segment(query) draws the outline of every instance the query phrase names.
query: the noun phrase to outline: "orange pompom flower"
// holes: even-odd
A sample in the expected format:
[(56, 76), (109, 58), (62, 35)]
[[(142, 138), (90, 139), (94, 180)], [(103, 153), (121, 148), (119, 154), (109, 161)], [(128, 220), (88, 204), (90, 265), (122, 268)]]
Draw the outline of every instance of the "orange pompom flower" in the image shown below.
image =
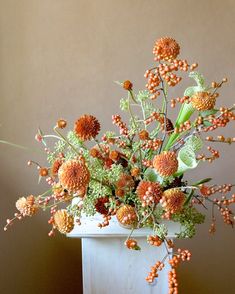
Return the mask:
[(90, 180), (90, 173), (84, 162), (82, 162), (75, 160), (69, 160), (61, 165), (61, 166), (58, 173), (59, 181), (63, 188), (69, 191), (70, 192), (74, 192), (80, 194), (81, 190), (83, 195), (84, 192), (84, 188), (85, 190)]
[(180, 47), (178, 43), (172, 38), (168, 37), (163, 37), (165, 38), (161, 38), (156, 41), (153, 49), (153, 53), (156, 57), (156, 58), (160, 60), (160, 59), (168, 61), (168, 60), (170, 61), (174, 59), (179, 55), (180, 51)]
[(90, 115), (84, 115), (81, 117), (75, 122), (74, 131), (77, 136), (84, 141), (91, 140), (91, 139), (96, 137), (98, 134), (100, 130), (100, 124), (99, 122), (94, 116)]
[(216, 100), (216, 96), (211, 94), (207, 92), (197, 92), (191, 97), (191, 101), (193, 108), (197, 109), (199, 111), (211, 110), (212, 109), (215, 107)]
[(147, 202), (146, 203), (146, 204), (159, 203), (162, 193), (162, 189), (159, 183), (158, 182), (142, 181), (141, 181), (138, 186), (136, 190), (136, 192), (141, 201)]
[(135, 209), (135, 208), (130, 205), (122, 205), (117, 211), (116, 215), (117, 219), (120, 224), (121, 225), (127, 228), (132, 228), (136, 226), (137, 224), (138, 219), (137, 216)]
[(32, 195), (31, 195), (27, 197), (22, 197), (18, 199), (16, 203), (16, 207), (20, 212), (23, 216), (32, 216), (36, 213), (38, 209), (38, 205), (36, 204), (35, 203), (35, 197)]
[(178, 167), (178, 161), (175, 152), (171, 151), (165, 151), (160, 154), (155, 156), (153, 160), (153, 166), (160, 176), (165, 177), (171, 176), (172, 175), (177, 171)]
[(60, 233), (65, 234), (71, 232), (74, 227), (74, 218), (73, 216), (68, 214), (66, 209), (62, 209), (57, 211), (56, 211), (53, 217), (55, 229), (56, 228)]
[(161, 202), (163, 207), (165, 208), (167, 212), (172, 213), (180, 212), (182, 210), (184, 202), (185, 202), (186, 196), (182, 191), (176, 188), (172, 188), (165, 191), (164, 192), (161, 200), (159, 201)]

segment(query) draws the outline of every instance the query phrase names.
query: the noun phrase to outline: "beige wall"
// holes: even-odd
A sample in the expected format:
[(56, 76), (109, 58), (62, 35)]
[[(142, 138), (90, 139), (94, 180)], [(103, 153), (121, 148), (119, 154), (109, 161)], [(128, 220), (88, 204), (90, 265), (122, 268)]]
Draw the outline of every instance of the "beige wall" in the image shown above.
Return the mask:
[[(115, 85), (112, 81), (128, 79), (132, 80), (137, 89), (143, 87), (145, 83), (143, 76), (145, 69), (152, 64), (152, 46), (155, 39), (162, 36), (169, 35), (177, 39), (182, 45), (182, 55), (201, 64), (200, 68), (209, 80), (220, 79), (227, 75), (231, 83), (222, 91), (221, 103), (234, 103), (235, 77), (234, 55), (235, 49), (234, 33), (235, 23), (235, 2), (227, 0), (181, 1), (135, 0), (104, 0), (0, 0), (0, 13), (0, 137), (35, 149), (39, 146), (34, 140), (34, 135), (39, 125), (48, 133), (58, 117), (64, 117), (72, 124), (77, 117), (84, 113), (91, 112), (99, 117), (105, 130), (111, 125), (110, 114), (118, 112), (118, 100), (123, 94), (122, 90)], [(68, 240), (59, 236), (53, 239), (47, 237), (47, 218), (41, 215), (23, 223), (18, 223), (5, 234), (1, 233), (0, 250), (1, 267), (0, 272), (0, 294), (72, 293), (81, 293), (81, 261), (79, 240)], [(218, 294), (235, 292), (234, 277), (234, 248), (235, 240), (234, 231), (224, 226), (219, 222), (218, 235), (212, 238), (207, 233), (208, 226), (199, 228), (197, 237), (193, 240), (179, 242), (179, 246), (191, 248), (193, 255), (192, 263), (182, 266), (180, 273), (182, 286), (180, 293)], [(0, 145), (1, 175), (0, 222), (3, 227), (6, 218), (14, 212), (14, 201), (21, 195), (42, 191), (44, 185), (37, 185), (36, 172), (25, 164), (30, 157), (44, 162), (43, 154), (32, 151), (27, 154), (23, 151)], [(203, 168), (194, 173), (194, 177), (213, 176), (218, 183), (235, 181), (234, 147), (224, 148), (226, 152), (220, 161), (211, 166), (207, 171)]]

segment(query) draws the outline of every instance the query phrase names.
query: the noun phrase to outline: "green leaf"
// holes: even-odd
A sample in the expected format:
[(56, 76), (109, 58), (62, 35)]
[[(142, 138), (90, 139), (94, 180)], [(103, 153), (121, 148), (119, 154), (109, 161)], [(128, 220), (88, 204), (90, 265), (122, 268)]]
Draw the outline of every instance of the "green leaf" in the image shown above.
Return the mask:
[(207, 121), (203, 121), (203, 125), (207, 127), (214, 125), (211, 123), (212, 122)]
[(184, 204), (184, 206), (187, 206), (188, 204), (191, 200), (194, 194), (194, 190), (192, 188)]
[(203, 179), (192, 184), (192, 186), (198, 186), (204, 183), (206, 183), (212, 180), (212, 178), (206, 178), (204, 179)]
[(205, 117), (216, 114), (219, 110), (217, 109), (213, 109), (209, 110), (203, 111), (200, 112), (200, 116)]

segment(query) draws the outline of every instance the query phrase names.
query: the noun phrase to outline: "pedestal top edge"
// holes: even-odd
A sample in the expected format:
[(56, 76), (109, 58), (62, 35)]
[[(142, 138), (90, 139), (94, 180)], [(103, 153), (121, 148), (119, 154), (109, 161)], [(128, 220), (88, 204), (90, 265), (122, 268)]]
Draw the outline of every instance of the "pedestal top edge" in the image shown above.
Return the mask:
[[(94, 217), (81, 217), (81, 225), (76, 224), (74, 228), (67, 236), (73, 238), (103, 238), (122, 237), (126, 237), (130, 234), (131, 230), (130, 229), (126, 229), (120, 226), (115, 217), (110, 220), (109, 226), (102, 228), (98, 228), (98, 223), (102, 222), (103, 218), (99, 215), (95, 215)], [(180, 232), (180, 224), (175, 222), (169, 221), (163, 221), (161, 223), (166, 225), (168, 229), (168, 237), (175, 238), (175, 234)], [(135, 229), (132, 234), (133, 237), (145, 237), (151, 234), (152, 230), (149, 228), (142, 228), (138, 229)]]

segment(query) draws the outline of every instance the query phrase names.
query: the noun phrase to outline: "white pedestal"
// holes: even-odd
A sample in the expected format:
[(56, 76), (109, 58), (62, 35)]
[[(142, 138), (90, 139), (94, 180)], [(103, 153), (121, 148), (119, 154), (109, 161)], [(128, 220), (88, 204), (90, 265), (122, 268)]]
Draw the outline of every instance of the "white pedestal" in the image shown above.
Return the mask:
[[(154, 247), (147, 244), (146, 240), (146, 236), (152, 233), (150, 229), (139, 229), (134, 231), (132, 236), (138, 241), (141, 251), (130, 250), (125, 247), (124, 243), (130, 231), (119, 226), (115, 218), (112, 219), (109, 226), (101, 229), (96, 226), (102, 220), (97, 216), (92, 219), (82, 218), (82, 226), (75, 226), (74, 230), (67, 236), (70, 237), (82, 238), (83, 281), (83, 294), (149, 294), (153, 293), (168, 294), (168, 288), (167, 273), (169, 269), (168, 262), (160, 273), (158, 278), (154, 284), (149, 285), (145, 280), (151, 266), (157, 261), (162, 259), (166, 253), (164, 245), (158, 247)], [(172, 222), (166, 222), (169, 229), (169, 237), (174, 238), (176, 232), (179, 232), (179, 225)]]

